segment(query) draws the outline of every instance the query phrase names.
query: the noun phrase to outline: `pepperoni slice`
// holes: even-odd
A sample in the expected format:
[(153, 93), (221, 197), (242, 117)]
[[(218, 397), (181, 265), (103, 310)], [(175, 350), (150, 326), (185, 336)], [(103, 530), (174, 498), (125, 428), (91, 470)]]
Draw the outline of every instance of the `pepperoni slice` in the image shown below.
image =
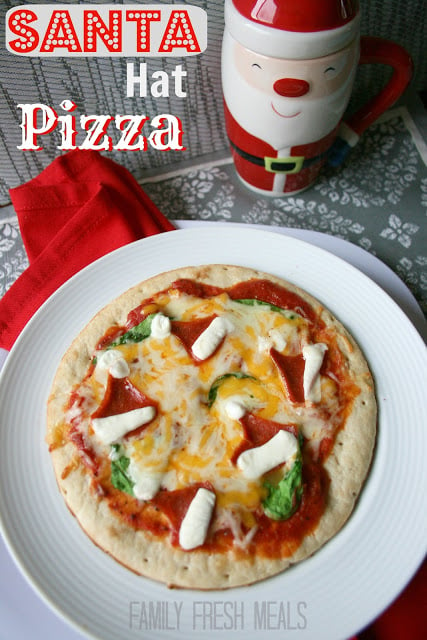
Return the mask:
[(179, 532), (182, 521), (187, 511), (199, 488), (205, 488), (211, 491), (215, 491), (209, 482), (197, 483), (187, 487), (171, 491), (165, 490), (160, 490), (150, 502), (162, 512), (169, 520), (171, 525), (172, 535), (171, 542), (176, 545), (179, 544)]
[(183, 293), (204, 299), (205, 298), (213, 297), (220, 294), (224, 292), (222, 288), (199, 282), (189, 279), (182, 278), (182, 279), (177, 280), (172, 284), (171, 288)]
[(133, 385), (129, 378), (115, 378), (109, 375), (105, 394), (103, 399), (97, 410), (92, 414), (91, 418), (102, 418), (127, 412), (147, 406), (156, 406), (156, 402), (151, 399)]
[(303, 356), (299, 354), (295, 356), (285, 355), (282, 354), (272, 347), (270, 353), (272, 359), (278, 370), (290, 401), (294, 403), (303, 403), (305, 400), (303, 382), (305, 363)]
[(247, 412), (240, 420), (244, 430), (244, 439), (236, 449), (232, 457), (232, 462), (235, 463), (240, 454), (244, 451), (255, 447), (262, 446), (281, 430), (285, 430), (290, 432), (296, 437), (298, 437), (298, 426), (292, 423), (288, 424), (279, 423)]
[(132, 310), (128, 314), (126, 324), (126, 330), (129, 330), (139, 324), (146, 318), (148, 314), (144, 310), (149, 301), (143, 301), (145, 302)]
[(312, 322), (317, 318), (312, 306), (297, 294), (292, 292), (285, 288), (266, 279), (253, 279), (236, 284), (227, 290), (229, 297), (234, 300), (243, 299), (254, 299), (274, 305), (283, 309), (295, 311)]
[(103, 350), (109, 345), (117, 339), (126, 331), (125, 327), (115, 325), (115, 326), (110, 327), (104, 335), (99, 341), (96, 346), (96, 350)]
[(172, 288), (184, 293), (201, 298), (207, 298), (219, 295), (225, 291), (232, 300), (245, 299), (254, 299), (272, 304), (286, 310), (292, 310), (298, 313), (312, 322), (316, 321), (316, 315), (314, 310), (310, 304), (297, 294), (278, 284), (273, 283), (266, 279), (251, 279), (247, 281), (239, 283), (227, 289), (221, 288), (187, 279), (180, 279), (173, 283)]
[(171, 321), (172, 333), (177, 336), (192, 358), (197, 362), (200, 362), (192, 355), (192, 346), (197, 339), (207, 328), (217, 316), (215, 314), (208, 317), (196, 319), (189, 321)]

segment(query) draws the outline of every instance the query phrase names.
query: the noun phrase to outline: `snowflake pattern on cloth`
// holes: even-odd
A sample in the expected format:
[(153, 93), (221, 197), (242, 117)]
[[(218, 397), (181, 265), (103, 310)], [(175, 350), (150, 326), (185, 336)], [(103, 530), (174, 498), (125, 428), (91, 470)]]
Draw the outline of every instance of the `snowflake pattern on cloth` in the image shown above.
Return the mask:
[(27, 256), (20, 237), (19, 226), (17, 220), (7, 220), (2, 223), (0, 219), (0, 297), (3, 295), (29, 264)]

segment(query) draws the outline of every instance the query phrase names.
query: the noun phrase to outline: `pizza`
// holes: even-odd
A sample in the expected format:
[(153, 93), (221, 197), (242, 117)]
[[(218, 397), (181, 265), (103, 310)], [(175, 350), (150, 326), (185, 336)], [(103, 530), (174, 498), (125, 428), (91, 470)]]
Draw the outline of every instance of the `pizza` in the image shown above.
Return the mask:
[(281, 278), (240, 266), (208, 265), (183, 268), (157, 275), (128, 290), (100, 311), (77, 336), (59, 364), (48, 400), (46, 437), (59, 488), (69, 509), (92, 541), (131, 571), (178, 588), (215, 589), (251, 584), (276, 574), (312, 555), (340, 530), (352, 512), (369, 471), (376, 437), (376, 404), (373, 378), (359, 346), (340, 322), (313, 296)]

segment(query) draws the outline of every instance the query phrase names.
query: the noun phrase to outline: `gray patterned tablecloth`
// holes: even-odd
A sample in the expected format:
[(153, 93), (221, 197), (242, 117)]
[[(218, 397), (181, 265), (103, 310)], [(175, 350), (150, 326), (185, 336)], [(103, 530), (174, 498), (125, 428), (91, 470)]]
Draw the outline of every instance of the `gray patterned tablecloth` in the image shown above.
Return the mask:
[[(426, 113), (420, 101), (415, 107), (401, 106), (389, 112), (365, 133), (345, 165), (339, 171), (326, 169), (318, 182), (303, 193), (285, 198), (266, 198), (247, 190), (238, 180), (229, 156), (220, 158), (213, 157), (206, 163), (178, 169), (174, 174), (152, 176), (142, 181), (143, 187), (169, 219), (227, 221), (279, 226), (314, 230), (337, 236), (363, 248), (387, 264), (408, 286), (425, 313), (427, 309), (427, 141)], [(20, 235), (18, 223), (12, 207), (0, 208), (0, 297), (28, 265), (27, 259)]]

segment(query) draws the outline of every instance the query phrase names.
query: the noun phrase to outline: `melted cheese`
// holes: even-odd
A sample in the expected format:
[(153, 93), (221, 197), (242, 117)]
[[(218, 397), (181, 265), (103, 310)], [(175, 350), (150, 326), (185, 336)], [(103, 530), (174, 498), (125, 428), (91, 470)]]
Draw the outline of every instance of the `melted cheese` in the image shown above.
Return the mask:
[[(121, 442), (123, 453), (130, 459), (129, 472), (134, 482), (135, 497), (145, 500), (161, 489), (175, 490), (208, 481), (215, 487), (217, 522), (232, 522), (231, 527), (239, 544), (248, 544), (255, 531), (255, 520), (251, 514), (266, 496), (262, 475), (277, 465), (292, 459), (297, 447), (296, 439), (288, 431), (281, 431), (265, 445), (247, 451), (238, 458), (238, 465), (232, 459), (246, 435), (239, 420), (245, 410), (282, 424), (296, 423), (314, 447), (333, 427), (324, 416), (337, 414), (336, 384), (329, 379), (322, 381), (322, 406), (317, 410), (316, 405), (294, 406), (286, 400), (279, 374), (269, 355), (268, 344), (287, 354), (301, 353), (302, 345), (308, 343), (308, 331), (301, 317), (291, 319), (262, 305), (252, 307), (232, 301), (226, 295), (204, 300), (174, 292), (159, 298), (150, 307), (151, 313), (157, 313), (160, 320), (151, 337), (138, 343), (125, 345), (106, 351), (106, 360), (125, 361), (129, 367), (131, 383), (159, 404), (157, 415), (138, 437)], [(94, 375), (85, 379), (78, 391), (84, 401), (73, 409), (72, 420), (79, 421), (80, 430), (91, 438), (96, 449), (119, 439), (134, 427), (122, 416), (92, 420), (83, 418), (100, 405), (106, 387), (107, 377), (99, 358)], [(208, 336), (209, 348), (201, 352), (202, 362), (195, 364), (179, 339), (168, 331), (168, 319), (172, 317), (184, 321), (214, 315), (222, 320), (214, 338)], [(307, 388), (311, 394), (318, 383), (320, 367), (308, 350), (306, 354)], [(228, 377), (218, 388), (215, 402), (208, 407), (208, 393), (215, 380), (229, 372), (242, 372), (251, 378)], [(203, 513), (195, 507), (195, 520), (206, 523), (209, 509), (207, 500)], [(237, 534), (243, 522), (245, 533)], [(91, 436), (92, 425), (95, 436)]]

